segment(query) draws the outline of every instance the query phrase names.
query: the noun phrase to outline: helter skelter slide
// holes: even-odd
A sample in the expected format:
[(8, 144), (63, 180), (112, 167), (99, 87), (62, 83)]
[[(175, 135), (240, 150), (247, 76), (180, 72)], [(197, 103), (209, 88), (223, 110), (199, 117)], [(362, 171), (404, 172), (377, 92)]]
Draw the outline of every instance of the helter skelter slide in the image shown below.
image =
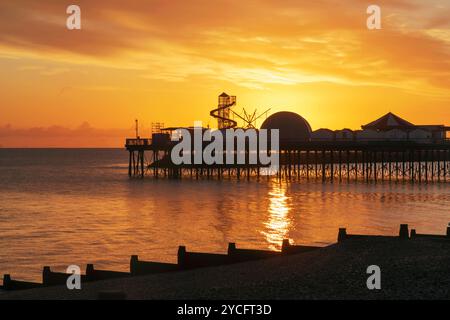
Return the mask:
[(230, 96), (224, 92), (219, 96), (218, 101), (218, 108), (214, 109), (210, 111), (210, 115), (218, 120), (218, 129), (228, 129), (237, 127), (237, 122), (230, 118), (231, 112), (231, 107), (236, 104), (236, 96)]

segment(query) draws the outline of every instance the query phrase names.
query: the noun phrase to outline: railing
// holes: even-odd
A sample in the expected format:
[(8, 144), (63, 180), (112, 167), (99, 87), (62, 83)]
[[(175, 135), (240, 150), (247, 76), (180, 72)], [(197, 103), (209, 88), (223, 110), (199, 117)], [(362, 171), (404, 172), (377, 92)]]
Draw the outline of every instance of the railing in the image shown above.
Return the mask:
[(151, 145), (152, 143), (152, 139), (146, 138), (136, 138), (132, 139), (126, 139), (126, 146), (144, 146)]

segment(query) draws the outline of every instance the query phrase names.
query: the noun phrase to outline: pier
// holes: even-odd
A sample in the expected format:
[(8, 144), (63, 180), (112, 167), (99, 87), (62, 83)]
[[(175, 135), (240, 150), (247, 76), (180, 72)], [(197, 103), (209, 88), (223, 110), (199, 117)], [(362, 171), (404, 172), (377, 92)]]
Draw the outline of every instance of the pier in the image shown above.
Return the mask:
[[(450, 141), (446, 139), (439, 143), (418, 143), (410, 141), (395, 142), (387, 141), (353, 142), (339, 141), (321, 142), (313, 141), (297, 143), (281, 143), (279, 153), (280, 167), (275, 177), (280, 179), (299, 180), (317, 180), (325, 182), (360, 181), (370, 182), (387, 181), (397, 182), (406, 181), (414, 183), (445, 182), (450, 181)], [(176, 142), (170, 141), (168, 132), (165, 139), (158, 138), (158, 142), (154, 143), (152, 138), (142, 139), (126, 139), (125, 147), (129, 154), (129, 162), (128, 173), (130, 177), (141, 177), (150, 176), (156, 178), (164, 177), (169, 178), (220, 179), (233, 178), (240, 179), (261, 178), (269, 178), (261, 175), (262, 166), (258, 165), (176, 165), (172, 163), (170, 156), (171, 151)]]
[[(267, 117), (268, 110), (258, 115), (256, 110), (250, 113), (243, 110), (243, 116), (231, 109), (237, 105), (236, 97), (223, 93), (218, 98), (218, 105), (211, 110), (210, 116), (217, 120), (217, 128), (222, 132), (223, 150), (221, 163), (226, 163), (227, 156), (231, 155), (235, 160), (238, 154), (245, 154), (244, 164), (208, 164), (203, 161), (194, 162), (195, 148), (193, 143), (188, 151), (183, 150), (183, 155), (191, 159), (190, 164), (175, 165), (171, 157), (172, 149), (180, 142), (170, 139), (180, 129), (190, 133), (205, 132), (209, 128), (192, 127), (184, 128), (165, 128), (158, 122), (149, 138), (140, 138), (136, 119), (136, 138), (126, 138), (125, 147), (129, 154), (128, 173), (130, 177), (141, 177), (150, 176), (156, 178), (165, 177), (175, 179), (187, 178), (202, 179), (224, 179), (228, 178), (245, 179), (275, 177), (279, 179), (331, 182), (356, 181), (372, 182), (385, 181), (395, 182), (406, 181), (414, 183), (448, 182), (450, 178), (450, 141), (449, 137), (450, 127), (443, 124), (415, 125), (390, 112), (371, 122), (361, 126), (361, 130), (353, 130), (346, 128), (339, 130), (333, 130), (322, 128), (313, 131), (308, 121), (296, 113), (285, 111), (275, 113)], [(279, 134), (279, 145), (269, 149), (271, 154), (278, 152), (279, 166), (268, 175), (262, 163), (249, 161), (252, 152), (259, 152), (261, 147), (253, 148), (249, 146), (249, 137), (234, 137), (235, 141), (228, 151), (225, 131), (237, 129), (241, 131), (255, 130), (247, 133), (259, 133), (256, 121), (265, 116), (266, 117), (260, 128), (268, 133), (276, 129)], [(205, 150), (211, 142), (208, 138), (206, 143), (199, 144), (197, 152)], [(239, 127), (235, 119), (243, 120), (243, 126)], [(240, 140), (242, 146), (238, 151), (235, 145)]]

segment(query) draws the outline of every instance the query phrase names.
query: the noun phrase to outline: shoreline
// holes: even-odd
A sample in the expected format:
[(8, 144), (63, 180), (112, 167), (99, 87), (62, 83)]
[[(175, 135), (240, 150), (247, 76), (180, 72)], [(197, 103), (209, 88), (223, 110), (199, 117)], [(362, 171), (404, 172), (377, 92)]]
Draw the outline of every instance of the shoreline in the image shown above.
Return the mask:
[[(395, 237), (367, 237), (360, 239), (347, 240), (313, 251), (248, 262), (176, 272), (83, 283), (81, 290), (68, 290), (65, 286), (49, 287), (18, 291), (5, 292), (0, 295), (0, 299), (11, 300), (31, 299), (46, 300), (71, 299), (98, 299), (101, 292), (119, 292), (124, 294), (127, 299), (180, 299), (184, 300), (197, 299), (234, 299), (238, 300), (257, 299), (419, 299), (450, 299), (450, 241), (446, 239), (420, 238), (414, 239), (403, 239)], [(365, 284), (369, 275), (366, 268), (371, 265), (378, 265), (381, 270), (381, 290), (369, 290)]]

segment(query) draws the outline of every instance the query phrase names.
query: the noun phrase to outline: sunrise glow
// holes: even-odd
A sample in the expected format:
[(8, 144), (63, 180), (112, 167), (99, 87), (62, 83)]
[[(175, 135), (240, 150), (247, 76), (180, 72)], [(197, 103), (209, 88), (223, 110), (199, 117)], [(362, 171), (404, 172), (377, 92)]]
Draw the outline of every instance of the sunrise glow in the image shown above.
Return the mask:
[(267, 0), (234, 1), (129, 1), (125, 7), (122, 1), (76, 1), (82, 11), (82, 29), (68, 31), (66, 26), (66, 2), (21, 0), (0, 3), (0, 84), (2, 100), (0, 118), (0, 144), (4, 147), (31, 146), (104, 146), (122, 147), (124, 137), (134, 133), (134, 119), (139, 118), (143, 132), (148, 132), (152, 122), (159, 121), (171, 126), (192, 124), (197, 119), (214, 127), (215, 121), (209, 117), (209, 111), (217, 102), (217, 95), (224, 91), (238, 95), (238, 108), (284, 110), (297, 112), (307, 119), (313, 128), (354, 129), (391, 111), (414, 123), (448, 124), (450, 117), (450, 5), (442, 1), (377, 1), (382, 9), (382, 30), (366, 29), (367, 3), (359, 1), (281, 1)]

